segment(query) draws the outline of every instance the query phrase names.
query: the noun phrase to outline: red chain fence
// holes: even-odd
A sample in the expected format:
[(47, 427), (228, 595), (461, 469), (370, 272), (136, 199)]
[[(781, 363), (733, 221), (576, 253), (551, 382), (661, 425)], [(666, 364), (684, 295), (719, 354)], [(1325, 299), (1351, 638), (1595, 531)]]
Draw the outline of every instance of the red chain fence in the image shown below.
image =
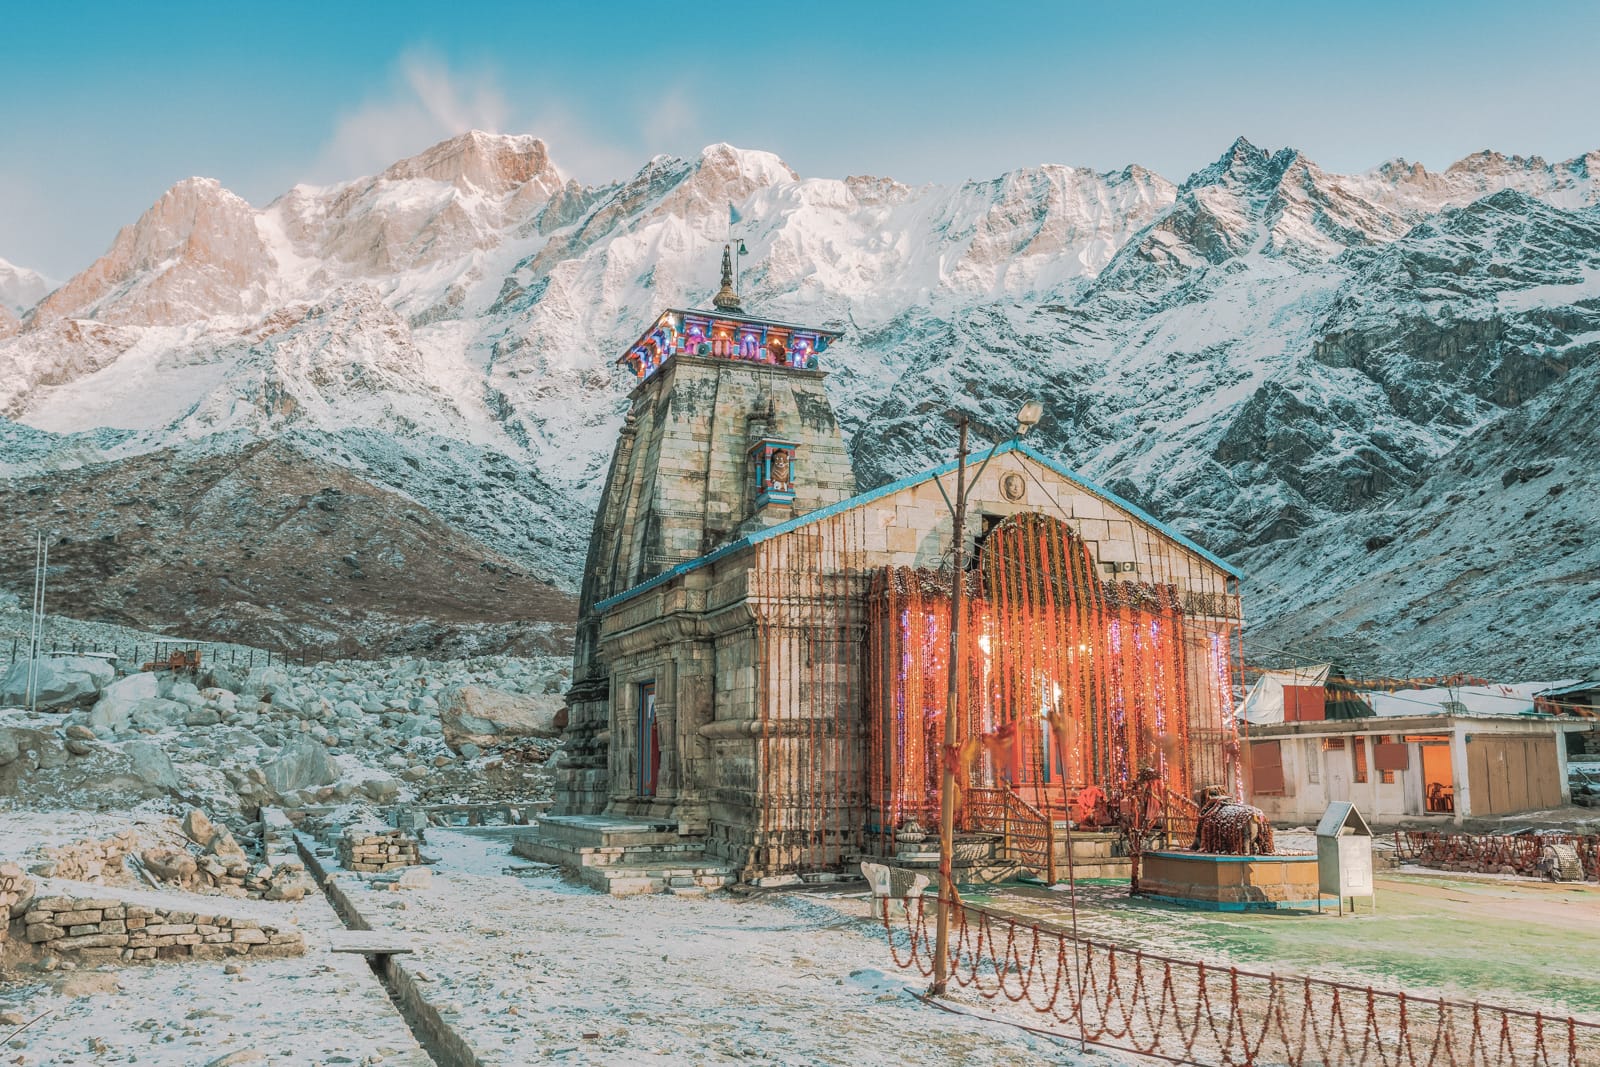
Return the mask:
[[(977, 907), (960, 906), (951, 914), (950, 980), (984, 998), (1023, 1005), (1059, 1025), (1058, 1035), (1175, 1063), (1222, 1067), (1364, 1067), (1594, 1067), (1600, 1063), (1600, 1024), (1505, 1007), (1421, 997), (1328, 980), (1259, 973), (1162, 956), (1053, 931)], [(884, 927), (896, 966), (932, 975), (934, 950), (930, 909), (919, 899), (908, 900), (905, 918), (892, 917), (890, 901), (882, 901)]]
[(1562, 833), (1489, 835), (1428, 831), (1397, 831), (1394, 835), (1398, 859), (1424, 866), (1460, 871), (1495, 873), (1509, 867), (1513, 873), (1537, 877), (1540, 873), (1540, 863), (1545, 845), (1572, 845), (1575, 849), (1587, 880), (1600, 880), (1600, 835), (1579, 835)]

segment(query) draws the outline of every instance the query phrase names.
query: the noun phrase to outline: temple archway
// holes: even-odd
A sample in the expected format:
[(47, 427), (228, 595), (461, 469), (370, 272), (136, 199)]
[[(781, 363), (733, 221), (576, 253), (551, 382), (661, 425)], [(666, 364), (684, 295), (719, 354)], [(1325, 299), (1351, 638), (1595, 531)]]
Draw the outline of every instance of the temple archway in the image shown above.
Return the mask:
[[(1113, 798), (1122, 795), (1142, 768), (1155, 769), (1166, 788), (1185, 795), (1193, 785), (1182, 605), (1176, 589), (1102, 576), (1091, 548), (1069, 525), (1051, 516), (1026, 512), (1003, 519), (984, 533), (975, 564), (966, 574), (960, 657), (960, 734), (970, 739), (960, 772), (969, 788), (1007, 788), (1043, 811), (1065, 816), (1082, 791), (1093, 785)], [(949, 643), (950, 573), (886, 567), (873, 587), (872, 634), (875, 669), (869, 713), (873, 733), (874, 807), (881, 828), (936, 820)]]

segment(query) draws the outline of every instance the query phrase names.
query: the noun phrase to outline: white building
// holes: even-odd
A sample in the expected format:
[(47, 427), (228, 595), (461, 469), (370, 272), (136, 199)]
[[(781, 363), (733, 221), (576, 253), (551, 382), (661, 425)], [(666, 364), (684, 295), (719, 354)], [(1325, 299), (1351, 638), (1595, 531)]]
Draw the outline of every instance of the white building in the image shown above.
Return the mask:
[(1534, 710), (1534, 694), (1560, 683), (1532, 683), (1519, 686), (1476, 686), (1359, 694), (1377, 714), (1348, 719), (1283, 718), (1280, 700), (1278, 721), (1263, 721), (1263, 700), (1250, 705), (1247, 750), (1252, 801), (1276, 821), (1314, 823), (1332, 801), (1351, 801), (1376, 824), (1434, 820), (1457, 825), (1471, 818), (1546, 810), (1570, 804), (1565, 733), (1589, 730), (1589, 720)]

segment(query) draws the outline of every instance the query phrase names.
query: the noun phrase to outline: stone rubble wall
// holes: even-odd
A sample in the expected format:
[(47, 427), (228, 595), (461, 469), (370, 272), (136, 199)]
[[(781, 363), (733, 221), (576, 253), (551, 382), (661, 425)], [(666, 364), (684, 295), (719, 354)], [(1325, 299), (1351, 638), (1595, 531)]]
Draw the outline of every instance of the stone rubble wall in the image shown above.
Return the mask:
[(0, 864), (0, 949), (6, 942), (11, 921), (20, 918), (25, 912), (34, 895), (35, 884), (19, 865), (11, 863)]
[(139, 847), (139, 836), (134, 830), (124, 832), (103, 840), (90, 839), (58, 847), (42, 849), (45, 861), (34, 869), (34, 873), (44, 877), (57, 877), (69, 880), (105, 884), (108, 877), (113, 881), (126, 875), (125, 857)]
[(418, 864), (420, 860), (417, 840), (400, 830), (379, 831), (367, 829), (353, 828), (340, 837), (338, 844), (338, 855), (340, 866), (348, 870), (360, 872), (384, 872)]
[(20, 921), (27, 941), (41, 950), (91, 961), (210, 960), (246, 956), (255, 958), (301, 956), (306, 951), (301, 931), (262, 924), (257, 920), (179, 911), (131, 903), (115, 898), (80, 898), (52, 896), (35, 899)]

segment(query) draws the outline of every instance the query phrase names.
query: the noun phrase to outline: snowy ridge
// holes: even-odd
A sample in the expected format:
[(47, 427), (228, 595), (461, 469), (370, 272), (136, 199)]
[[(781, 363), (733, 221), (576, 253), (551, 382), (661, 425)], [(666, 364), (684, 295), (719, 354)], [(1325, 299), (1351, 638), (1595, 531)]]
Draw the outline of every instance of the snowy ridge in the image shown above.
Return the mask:
[(55, 287), (55, 283), (36, 271), (15, 265), (0, 257), (0, 321), (15, 321)]
[[(468, 132), (370, 177), (322, 188), (299, 186), (259, 211), (206, 179), (183, 181), (118, 237), (106, 255), (0, 334), (0, 415), (59, 434), (69, 455), (96, 428), (122, 428), (116, 453), (275, 435), (443, 512), (492, 546), (571, 586), (627, 388), (610, 361), (659, 306), (706, 302), (734, 205), (750, 255), (740, 262), (747, 308), (844, 330), (828, 366), (863, 488), (928, 466), (947, 451), (951, 405), (998, 425), (1027, 396), (1046, 401), (1038, 445), (1226, 554), (1291, 538), (1307, 544), (1424, 483), (1445, 458), (1566, 378), (1600, 351), (1600, 151), (1559, 163), (1481, 152), (1437, 173), (1398, 159), (1356, 176), (1330, 174), (1292, 148), (1269, 152), (1242, 140), (1179, 185), (1135, 165), (1107, 173), (1047, 164), (953, 187), (911, 187), (883, 177), (801, 178), (774, 154), (712, 144), (695, 159), (653, 158), (627, 179), (588, 188), (563, 177), (539, 139)], [(1274, 594), (1254, 602), (1272, 615), (1294, 611), (1298, 602)], [(484, 475), (486, 457), (509, 459), (515, 481)]]

